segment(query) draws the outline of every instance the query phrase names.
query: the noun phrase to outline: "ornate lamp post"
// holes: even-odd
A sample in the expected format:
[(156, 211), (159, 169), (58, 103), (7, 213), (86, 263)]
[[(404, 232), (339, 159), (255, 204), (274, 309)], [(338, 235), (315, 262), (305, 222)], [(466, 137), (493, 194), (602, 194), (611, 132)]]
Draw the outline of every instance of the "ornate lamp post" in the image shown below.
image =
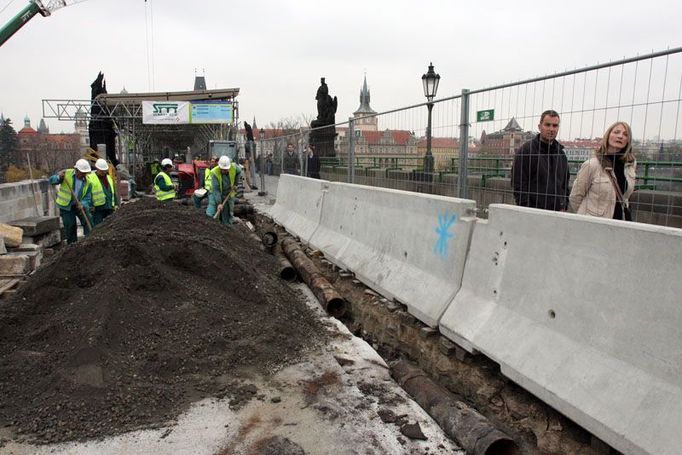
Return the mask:
[(434, 68), (432, 63), (430, 63), (427, 73), (422, 76), (422, 81), (424, 90), (424, 94), (427, 99), (428, 116), (427, 131), (426, 129), (427, 147), (424, 159), (424, 171), (429, 173), (434, 171), (434, 159), (432, 153), (432, 116), (433, 100), (436, 95), (440, 79), (440, 75), (434, 72)]
[(263, 142), (265, 134), (265, 131), (262, 127), (259, 132), (259, 143), (260, 141), (259, 147), (260, 151), (259, 158), (260, 180), (260, 185), (261, 183), (260, 189), (258, 193), (259, 196), (263, 196), (267, 195), (267, 191), (265, 189), (265, 177), (264, 177), (266, 170), (266, 162), (264, 159), (264, 152)]

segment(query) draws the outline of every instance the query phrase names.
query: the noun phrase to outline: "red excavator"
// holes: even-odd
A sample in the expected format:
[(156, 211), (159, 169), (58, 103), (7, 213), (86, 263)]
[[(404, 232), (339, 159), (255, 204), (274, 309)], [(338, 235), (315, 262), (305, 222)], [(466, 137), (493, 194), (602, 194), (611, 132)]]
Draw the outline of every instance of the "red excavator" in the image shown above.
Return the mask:
[[(187, 198), (192, 196), (195, 190), (204, 187), (205, 170), (209, 165), (209, 161), (198, 160), (194, 160), (190, 163), (182, 163), (176, 164), (175, 169), (171, 174), (171, 178), (175, 180), (178, 184), (178, 198)], [(237, 156), (239, 145), (237, 141), (225, 140), (210, 140), (208, 144), (208, 155), (218, 157), (224, 155), (228, 156), (231, 160), (235, 161)]]
[(209, 162), (201, 160), (194, 160), (189, 163), (181, 163), (176, 165), (170, 176), (172, 180), (176, 180), (178, 184), (177, 198), (186, 198), (191, 197), (194, 193), (194, 191), (204, 186), (205, 169), (209, 166)]

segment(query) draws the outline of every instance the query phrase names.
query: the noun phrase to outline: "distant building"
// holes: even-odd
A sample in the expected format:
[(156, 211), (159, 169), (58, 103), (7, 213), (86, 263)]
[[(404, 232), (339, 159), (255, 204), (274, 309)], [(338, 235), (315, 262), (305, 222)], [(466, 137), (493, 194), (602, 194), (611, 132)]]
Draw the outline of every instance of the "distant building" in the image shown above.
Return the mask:
[(563, 146), (564, 144), (564, 151), (569, 161), (578, 161), (582, 162), (587, 160), (593, 156), (595, 150), (599, 147), (601, 139), (596, 138), (594, 139), (577, 139), (570, 141), (560, 141)]
[(88, 126), (88, 121), (87, 114), (79, 107), (75, 115), (76, 120), (74, 126), (75, 132), (79, 137), (79, 148), (82, 154), (90, 146), (90, 142)]
[(23, 128), (17, 132), (18, 146), (15, 163), (18, 167), (25, 168), (30, 165), (33, 170), (41, 169), (48, 172), (52, 172), (62, 169), (72, 167), (74, 163), (81, 155), (80, 143), (81, 139), (78, 133), (64, 134), (51, 134), (42, 118), (37, 131), (31, 127), (30, 119), (26, 115)]
[(205, 76), (195, 76), (194, 86), (193, 90), (196, 91), (205, 91), (206, 89), (206, 85)]
[[(393, 130), (387, 129), (383, 131), (359, 130), (355, 129), (354, 148), (356, 158), (371, 158), (375, 159), (378, 166), (389, 165), (395, 161), (389, 158), (408, 157), (414, 157), (418, 156), (418, 148), (419, 140), (412, 132), (405, 130)], [(337, 130), (337, 137), (336, 144), (337, 156), (343, 157), (347, 155), (349, 144), (349, 140), (348, 136), (349, 128), (339, 127)]]
[[(458, 138), (442, 137), (432, 137), (431, 151), (434, 158), (434, 170), (440, 171), (452, 168), (452, 160), (458, 158), (460, 145)], [(424, 137), (419, 140), (418, 149), (417, 154), (425, 157), (427, 149), (427, 139)]]
[(369, 131), (378, 131), (378, 116), (376, 116), (377, 112), (370, 107), (370, 92), (367, 85), (367, 80), (365, 75), (360, 95), (360, 107), (353, 113), (355, 121), (354, 127), (356, 130)]
[(513, 116), (512, 118), (502, 130), (487, 134), (484, 129), (481, 135), (478, 153), (482, 155), (500, 156), (501, 157), (514, 155), (516, 150), (524, 143), (534, 137), (535, 133), (528, 131), (524, 131)]

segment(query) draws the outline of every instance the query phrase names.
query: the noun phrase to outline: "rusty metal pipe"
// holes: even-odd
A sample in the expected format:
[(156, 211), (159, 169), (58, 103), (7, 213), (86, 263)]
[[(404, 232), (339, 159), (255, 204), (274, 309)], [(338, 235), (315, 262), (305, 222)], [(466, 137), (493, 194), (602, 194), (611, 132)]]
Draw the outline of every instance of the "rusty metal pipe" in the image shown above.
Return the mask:
[(262, 241), (266, 248), (271, 249), (275, 246), (278, 240), (278, 237), (277, 233), (273, 231), (267, 231), (262, 234)]
[(337, 318), (341, 317), (345, 314), (346, 308), (346, 302), (341, 296), (321, 273), (314, 264), (305, 254), (293, 238), (286, 238), (281, 241), (282, 250), (303, 280), (307, 284), (329, 314)]
[(276, 251), (275, 254), (279, 262), (280, 267), (279, 276), (283, 279), (287, 281), (292, 282), (296, 280), (297, 276), (296, 270), (289, 260), (285, 257), (281, 251)]
[(235, 204), (234, 211), (234, 215), (236, 216), (240, 216), (254, 213), (254, 209), (252, 205), (248, 204)]
[(518, 455), (522, 452), (515, 441), (494, 426), (482, 415), (465, 403), (456, 399), (451, 393), (431, 380), (421, 369), (404, 360), (390, 362), (391, 374), (398, 383), (416, 400), (418, 404), (428, 412), (441, 427), (447, 435), (459, 443), (465, 450), (467, 455)]

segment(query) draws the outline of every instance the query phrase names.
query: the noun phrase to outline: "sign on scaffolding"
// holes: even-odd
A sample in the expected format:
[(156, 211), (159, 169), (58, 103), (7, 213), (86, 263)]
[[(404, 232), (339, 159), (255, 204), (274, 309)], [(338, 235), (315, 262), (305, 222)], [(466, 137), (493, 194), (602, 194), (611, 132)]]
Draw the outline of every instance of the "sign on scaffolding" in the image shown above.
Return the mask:
[(228, 124), (232, 123), (233, 117), (233, 106), (231, 102), (221, 101), (201, 101), (197, 102), (179, 101), (142, 101), (142, 115), (144, 124)]
[(186, 124), (190, 123), (190, 103), (186, 101), (142, 101), (142, 114), (143, 124)]
[(233, 115), (233, 107), (231, 102), (220, 101), (214, 102), (203, 102), (191, 102), (190, 123), (197, 124), (227, 124), (232, 123)]

